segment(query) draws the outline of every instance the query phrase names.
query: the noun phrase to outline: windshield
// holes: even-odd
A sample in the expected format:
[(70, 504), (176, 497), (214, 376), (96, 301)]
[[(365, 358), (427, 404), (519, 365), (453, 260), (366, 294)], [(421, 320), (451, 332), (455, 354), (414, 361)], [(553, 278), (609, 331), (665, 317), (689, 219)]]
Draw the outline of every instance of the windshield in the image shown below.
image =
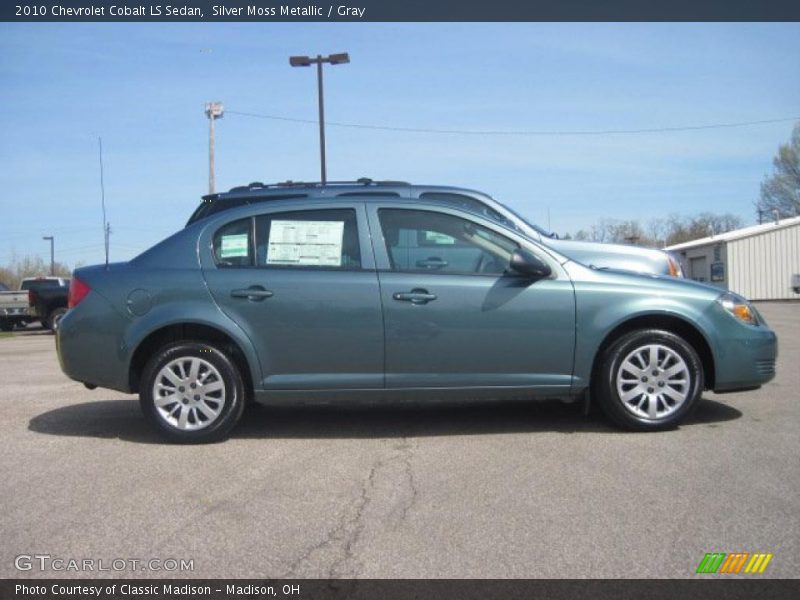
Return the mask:
[[(484, 194), (479, 197), (456, 192), (446, 192), (437, 191), (421, 193), (419, 197), (421, 199), (441, 201), (474, 212), (500, 224), (527, 235), (526, 231), (519, 223), (527, 225), (528, 229), (532, 229), (546, 237), (554, 237), (553, 234), (547, 232), (537, 226), (532, 224), (503, 204)], [(497, 206), (504, 210), (507, 214), (503, 214), (493, 207), (487, 201), (495, 202)], [(517, 219), (508, 218), (509, 213)]]
[[(532, 223), (523, 217), (518, 213), (508, 206), (492, 198), (496, 202), (506, 210), (518, 220), (545, 237), (555, 237), (555, 233), (549, 232), (538, 226)], [(518, 225), (516, 229), (521, 229)]]

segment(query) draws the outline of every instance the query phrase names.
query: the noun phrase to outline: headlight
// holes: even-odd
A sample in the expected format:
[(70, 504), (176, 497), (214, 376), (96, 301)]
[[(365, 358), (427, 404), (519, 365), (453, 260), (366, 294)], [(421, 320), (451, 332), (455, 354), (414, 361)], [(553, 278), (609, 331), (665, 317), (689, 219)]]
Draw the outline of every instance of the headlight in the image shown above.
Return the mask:
[(750, 325), (758, 325), (759, 322), (756, 311), (748, 301), (742, 297), (732, 293), (725, 293), (716, 300), (724, 309), (737, 319)]

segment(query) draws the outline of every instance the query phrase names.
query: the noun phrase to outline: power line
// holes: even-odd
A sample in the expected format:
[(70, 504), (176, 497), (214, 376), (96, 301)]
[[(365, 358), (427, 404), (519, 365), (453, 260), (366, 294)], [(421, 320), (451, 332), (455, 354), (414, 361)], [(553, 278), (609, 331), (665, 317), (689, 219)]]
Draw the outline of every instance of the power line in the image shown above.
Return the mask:
[[(742, 127), (786, 122), (800, 120), (800, 117), (786, 117), (775, 119), (685, 126), (632, 129), (574, 130), (469, 130), (425, 128), (399, 127), (326, 121), (326, 125), (337, 127), (412, 133), (423, 133), (455, 135), (496, 136), (593, 136), (631, 134), (664, 133)], [(316, 120), (287, 117), (283, 116), (231, 110), (227, 109), (227, 114), (263, 119), (309, 124), (318, 124)]]

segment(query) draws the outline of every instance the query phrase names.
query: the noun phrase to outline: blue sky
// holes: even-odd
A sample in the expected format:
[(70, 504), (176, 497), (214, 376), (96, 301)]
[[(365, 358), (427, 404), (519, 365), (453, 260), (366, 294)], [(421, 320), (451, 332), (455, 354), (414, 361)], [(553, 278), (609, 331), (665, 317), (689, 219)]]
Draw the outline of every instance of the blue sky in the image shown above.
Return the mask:
[[(313, 70), (289, 68), (288, 55), (349, 51), (352, 63), (326, 69), (326, 116), (330, 121), (422, 128), (481, 130), (592, 130), (670, 127), (800, 116), (800, 24), (219, 24), (16, 24), (0, 23), (0, 87), (3, 91), (0, 148), (0, 265), (14, 254), (50, 254), (41, 236), (55, 234), (57, 261), (94, 263), (103, 261), (97, 140), (102, 135), (112, 260), (126, 260), (182, 226), (207, 189), (207, 122), (202, 110), (207, 100), (221, 100), (229, 110), (316, 119), (316, 90)], [(328, 127), (328, 173), (330, 180), (369, 177), (466, 186), (486, 191), (537, 222), (561, 233), (587, 227), (603, 218), (640, 219), (704, 211), (731, 212), (754, 221), (752, 205), (778, 145), (788, 140), (793, 122), (735, 128), (634, 135), (576, 136), (476, 136), (406, 133)], [(228, 113), (217, 125), (217, 189), (254, 181), (315, 180), (319, 179), (317, 125), (254, 119)]]

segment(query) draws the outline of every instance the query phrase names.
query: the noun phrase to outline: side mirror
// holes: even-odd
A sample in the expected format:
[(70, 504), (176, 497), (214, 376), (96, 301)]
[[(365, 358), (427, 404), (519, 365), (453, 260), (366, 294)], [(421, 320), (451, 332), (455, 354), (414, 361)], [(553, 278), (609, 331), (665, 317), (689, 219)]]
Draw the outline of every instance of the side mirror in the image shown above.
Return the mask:
[(512, 254), (509, 265), (511, 270), (520, 275), (534, 279), (542, 279), (550, 276), (552, 271), (549, 265), (544, 262), (532, 253), (522, 248), (517, 248)]

